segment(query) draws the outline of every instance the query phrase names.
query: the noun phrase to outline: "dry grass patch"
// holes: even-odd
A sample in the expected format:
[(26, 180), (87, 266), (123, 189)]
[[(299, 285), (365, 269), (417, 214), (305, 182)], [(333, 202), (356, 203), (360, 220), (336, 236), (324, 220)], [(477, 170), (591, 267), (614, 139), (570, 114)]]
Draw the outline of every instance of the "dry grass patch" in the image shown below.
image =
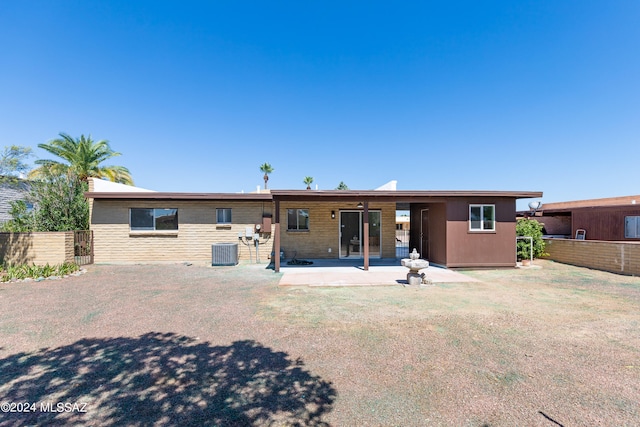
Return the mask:
[[(17, 398), (40, 399), (51, 397), (90, 400), (92, 411), (68, 420), (83, 424), (156, 424), (315, 425), (481, 426), (486, 425), (640, 425), (640, 280), (538, 260), (539, 269), (465, 271), (482, 282), (431, 286), (422, 289), (401, 287), (353, 287), (337, 288), (277, 287), (279, 275), (258, 266), (219, 268), (176, 265), (152, 266), (92, 266), (86, 275), (55, 282), (0, 285), (0, 401)], [(0, 426), (66, 421), (62, 414), (43, 419), (0, 418)], [(139, 410), (123, 412), (121, 404)]]

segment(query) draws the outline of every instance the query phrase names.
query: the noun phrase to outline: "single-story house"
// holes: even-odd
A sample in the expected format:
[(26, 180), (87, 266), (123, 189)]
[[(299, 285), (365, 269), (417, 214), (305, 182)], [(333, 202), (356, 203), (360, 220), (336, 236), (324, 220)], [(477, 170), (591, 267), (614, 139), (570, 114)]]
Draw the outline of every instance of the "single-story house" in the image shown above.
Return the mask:
[(544, 233), (549, 236), (557, 237), (576, 238), (577, 235), (587, 240), (616, 241), (640, 241), (640, 195), (628, 196), (560, 202), (550, 203), (545, 203), (533, 212), (520, 211), (521, 215), (533, 218), (544, 224)]
[(396, 258), (396, 210), (410, 211), (410, 249), (414, 248), (432, 263), (448, 267), (512, 267), (516, 265), (515, 244), (516, 199), (542, 197), (542, 192), (491, 191), (353, 190), (274, 190), (252, 193), (180, 193), (141, 191), (99, 191), (92, 181), (87, 197), (90, 203), (90, 227), (94, 234), (94, 259), (96, 263), (169, 261), (176, 262), (212, 261), (213, 246), (217, 244), (236, 244), (240, 260), (271, 257), (277, 272), (282, 258), (272, 254), (283, 254), (284, 258), (325, 259), (362, 259), (366, 270), (371, 258)]

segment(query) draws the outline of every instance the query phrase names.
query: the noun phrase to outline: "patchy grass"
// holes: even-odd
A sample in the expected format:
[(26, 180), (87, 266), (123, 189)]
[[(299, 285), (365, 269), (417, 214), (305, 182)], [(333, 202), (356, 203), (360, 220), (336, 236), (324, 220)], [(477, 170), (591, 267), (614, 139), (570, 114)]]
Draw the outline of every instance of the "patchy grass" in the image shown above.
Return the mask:
[(554, 425), (552, 421), (565, 425), (638, 425), (640, 417), (640, 279), (537, 260), (538, 268), (514, 270), (481, 270), (464, 272), (482, 282), (415, 287), (278, 288), (279, 275), (255, 265), (219, 268), (177, 265), (147, 266), (91, 266), (85, 275), (47, 283), (0, 284), (0, 402), (12, 399), (84, 399), (91, 403), (86, 414), (50, 414), (43, 418), (0, 418), (0, 426), (60, 423), (106, 425), (139, 424), (332, 425), (474, 425)]

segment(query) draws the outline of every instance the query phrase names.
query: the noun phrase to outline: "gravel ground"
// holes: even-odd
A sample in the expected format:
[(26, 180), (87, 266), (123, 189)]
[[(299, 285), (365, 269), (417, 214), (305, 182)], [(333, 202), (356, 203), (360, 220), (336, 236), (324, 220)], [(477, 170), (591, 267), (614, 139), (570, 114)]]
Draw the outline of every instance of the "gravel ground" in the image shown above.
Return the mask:
[(640, 423), (640, 279), (537, 260), (537, 268), (464, 272), (481, 282), (444, 284), (422, 288), (390, 287), (317, 288), (276, 286), (280, 276), (262, 266), (244, 265), (229, 268), (177, 265), (89, 266), (86, 274), (61, 280), (0, 285), (0, 404), (16, 412), (0, 412), (0, 426), (41, 425), (190, 425), (473, 426), (576, 426), (589, 425), (634, 426)]

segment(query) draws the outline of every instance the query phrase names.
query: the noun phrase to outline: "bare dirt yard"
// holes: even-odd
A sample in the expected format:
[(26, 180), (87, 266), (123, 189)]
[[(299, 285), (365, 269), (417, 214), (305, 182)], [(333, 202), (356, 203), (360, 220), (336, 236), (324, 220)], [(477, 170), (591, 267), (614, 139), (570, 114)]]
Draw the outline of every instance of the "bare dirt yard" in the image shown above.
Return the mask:
[(221, 268), (179, 265), (89, 266), (87, 274), (56, 281), (0, 284), (0, 426), (43, 425), (197, 425), (466, 426), (639, 426), (640, 422), (640, 279), (537, 260), (538, 268), (464, 272), (481, 282), (415, 287), (350, 287), (338, 288), (278, 287), (280, 275), (255, 264)]

